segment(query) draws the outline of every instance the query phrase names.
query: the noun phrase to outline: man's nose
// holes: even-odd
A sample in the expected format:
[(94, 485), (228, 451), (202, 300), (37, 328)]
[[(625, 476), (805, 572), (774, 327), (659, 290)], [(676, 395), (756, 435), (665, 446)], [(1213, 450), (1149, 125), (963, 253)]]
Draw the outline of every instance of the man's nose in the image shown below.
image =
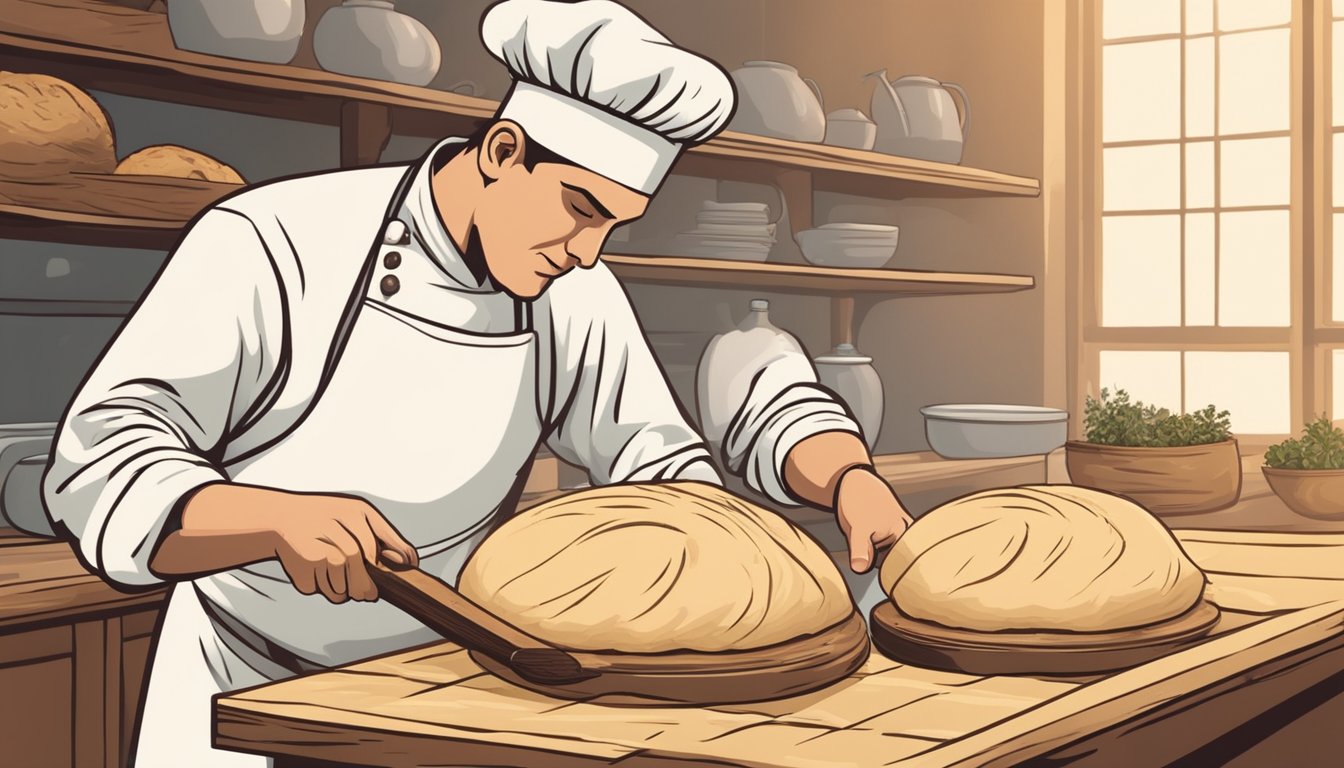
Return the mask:
[(596, 246), (587, 245), (581, 242), (571, 241), (566, 245), (566, 255), (580, 267), (586, 269), (592, 268), (598, 262), (600, 255), (600, 247)]

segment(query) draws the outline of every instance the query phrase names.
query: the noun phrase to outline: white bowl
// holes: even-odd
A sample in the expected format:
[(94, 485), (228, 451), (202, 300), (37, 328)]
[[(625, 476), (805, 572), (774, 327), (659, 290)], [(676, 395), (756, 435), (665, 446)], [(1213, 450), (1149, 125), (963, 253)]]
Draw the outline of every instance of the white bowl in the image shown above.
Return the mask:
[(888, 238), (855, 238), (852, 231), (818, 228), (800, 231), (796, 238), (806, 260), (816, 266), (859, 268), (880, 268), (890, 260), (896, 251), (897, 241), (895, 232)]
[(851, 222), (836, 222), (821, 225), (816, 228), (831, 231), (839, 231), (868, 234), (885, 234), (894, 235), (899, 232), (899, 227), (892, 225)]
[(1058, 409), (1036, 406), (993, 404), (943, 404), (923, 407), (920, 412), (925, 416), (926, 436), (932, 449), (942, 457), (952, 459), (999, 458), (1047, 454), (1064, 445), (1067, 439), (1068, 413)]

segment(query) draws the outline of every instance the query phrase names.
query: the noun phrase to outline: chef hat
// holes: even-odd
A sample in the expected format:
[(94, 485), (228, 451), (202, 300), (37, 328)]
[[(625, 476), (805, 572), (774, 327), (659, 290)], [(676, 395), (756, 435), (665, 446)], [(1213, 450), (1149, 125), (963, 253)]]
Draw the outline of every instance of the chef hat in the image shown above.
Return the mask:
[(728, 122), (736, 100), (730, 78), (716, 63), (678, 47), (634, 13), (610, 0), (559, 2), (552, 0), (505, 0), (488, 9), (481, 26), (482, 40), (491, 53), (508, 67), (515, 81), (499, 112), (499, 118), (516, 121), (536, 141), (570, 161), (647, 195), (656, 191), (684, 145), (706, 141)]

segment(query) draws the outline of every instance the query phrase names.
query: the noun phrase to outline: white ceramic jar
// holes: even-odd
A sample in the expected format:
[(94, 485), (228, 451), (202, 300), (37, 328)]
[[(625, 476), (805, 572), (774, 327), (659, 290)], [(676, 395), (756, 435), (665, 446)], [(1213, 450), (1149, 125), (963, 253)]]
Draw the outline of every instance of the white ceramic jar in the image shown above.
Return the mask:
[(720, 448), (729, 427), (750, 390), (751, 383), (764, 361), (786, 354), (805, 355), (801, 346), (791, 334), (773, 325), (768, 317), (769, 301), (759, 299), (751, 301), (748, 316), (736, 329), (715, 336), (707, 345), (701, 357), (697, 372), (696, 401), (702, 433), (716, 451)]
[(858, 422), (870, 451), (875, 449), (882, 422), (884, 403), (884, 394), (880, 377), (873, 366), (871, 357), (860, 355), (852, 344), (840, 344), (828, 355), (820, 356), (814, 359), (820, 382), (843, 400)]
[(874, 146), (877, 133), (877, 125), (858, 109), (840, 109), (827, 114), (823, 143), (829, 145), (870, 151)]
[(297, 53), (305, 22), (306, 0), (231, 0), (225, 3), (214, 0), (167, 0), (168, 23), (175, 46), (180, 49), (220, 56), (271, 63), (289, 63)]
[(341, 74), (390, 81), (419, 86), (427, 85), (437, 74), (442, 59), (438, 42), (428, 28), (415, 18), (395, 11), (393, 3), (386, 0), (345, 0), (342, 4), (327, 10), (314, 31), (314, 52), (322, 69)]

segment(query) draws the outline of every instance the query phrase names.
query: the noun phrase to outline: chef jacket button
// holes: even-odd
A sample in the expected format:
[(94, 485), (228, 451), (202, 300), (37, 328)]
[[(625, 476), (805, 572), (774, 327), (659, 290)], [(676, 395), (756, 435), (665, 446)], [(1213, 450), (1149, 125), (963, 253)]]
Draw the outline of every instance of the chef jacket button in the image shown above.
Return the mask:
[(400, 266), (402, 259), (400, 253), (396, 251), (390, 251), (384, 255), (383, 262), (384, 266), (389, 269), (394, 269)]
[(398, 292), (400, 288), (400, 283), (398, 277), (391, 275), (387, 275), (380, 281), (380, 289), (385, 296), (390, 296)]
[(394, 245), (405, 244), (409, 242), (409, 231), (407, 225), (399, 219), (392, 219), (387, 224), (383, 236), (383, 243), (389, 245)]

